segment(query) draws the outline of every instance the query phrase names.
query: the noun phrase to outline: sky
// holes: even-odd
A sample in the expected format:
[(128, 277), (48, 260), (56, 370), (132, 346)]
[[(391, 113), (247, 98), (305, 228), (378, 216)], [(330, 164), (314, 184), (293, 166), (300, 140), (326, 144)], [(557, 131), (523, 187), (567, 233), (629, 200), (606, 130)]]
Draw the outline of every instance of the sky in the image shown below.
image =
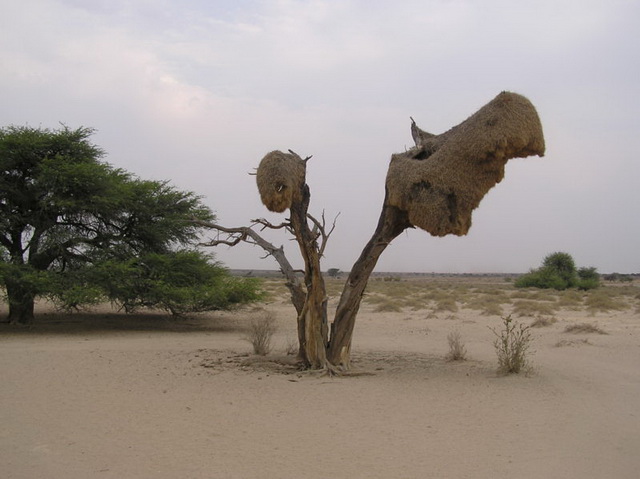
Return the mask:
[[(276, 149), (310, 156), (306, 180), (311, 189), (311, 213), (337, 223), (324, 255), (323, 267), (349, 270), (375, 229), (384, 196), (384, 182), (391, 154), (411, 148), (410, 115), (423, 130), (438, 134), (461, 122), (505, 89), (525, 95), (538, 109), (546, 139), (546, 156), (509, 160), (504, 180), (489, 192), (473, 215), (473, 225), (467, 236), (436, 238), (421, 230), (409, 230), (396, 239), (380, 258), (376, 271), (460, 273), (521, 273), (538, 266), (546, 255), (559, 250), (572, 254), (578, 266), (594, 266), (601, 272), (640, 273), (640, 52), (640, 2), (633, 0), (323, 0), (25, 0), (0, 2), (0, 126), (96, 128), (92, 141), (106, 151), (105, 161), (145, 179), (168, 180), (177, 188), (197, 193), (216, 214), (220, 224), (231, 227), (247, 225), (257, 217), (280, 224), (287, 215), (269, 213), (260, 202), (253, 173), (264, 155)], [(276, 269), (278, 265), (255, 246), (213, 247), (217, 259), (233, 269)], [(302, 266), (296, 246), (282, 231), (264, 231), (265, 239), (284, 247), (293, 265)]]

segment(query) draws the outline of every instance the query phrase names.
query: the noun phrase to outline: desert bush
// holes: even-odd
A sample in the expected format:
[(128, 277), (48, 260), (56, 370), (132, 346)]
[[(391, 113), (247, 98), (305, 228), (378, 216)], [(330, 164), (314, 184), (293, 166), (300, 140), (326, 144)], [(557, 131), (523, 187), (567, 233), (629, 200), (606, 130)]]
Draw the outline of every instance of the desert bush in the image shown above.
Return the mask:
[(455, 330), (448, 333), (447, 339), (449, 347), (449, 351), (446, 356), (446, 359), (450, 361), (462, 361), (466, 359), (467, 352), (463, 340), (462, 342), (460, 331)]
[(569, 287), (566, 281), (556, 272), (549, 268), (541, 268), (532, 270), (528, 273), (519, 277), (514, 284), (516, 288), (536, 288), (562, 290)]
[(578, 277), (577, 287), (581, 290), (588, 290), (598, 288), (600, 285), (600, 276), (597, 272), (596, 267), (583, 267), (578, 269), (577, 273)]
[(546, 289), (551, 289), (562, 290), (575, 287), (586, 290), (595, 288), (599, 286), (599, 275), (595, 267), (584, 267), (576, 270), (575, 262), (569, 253), (560, 252), (556, 252), (546, 256), (540, 268), (530, 270), (530, 272), (518, 278), (515, 283), (517, 288), (532, 287)]
[(569, 325), (565, 328), (564, 332), (577, 334), (582, 333), (595, 333), (604, 335), (609, 334), (596, 325), (588, 323), (577, 323), (575, 324)]
[(277, 329), (276, 324), (276, 319), (273, 313), (265, 311), (261, 316), (252, 319), (249, 326), (249, 330), (245, 338), (249, 342), (252, 344), (254, 353), (263, 356), (268, 354), (271, 350), (271, 344), (272, 338)]
[(510, 314), (503, 318), (503, 327), (500, 331), (492, 330), (496, 338), (494, 342), (494, 346), (498, 359), (498, 372), (502, 374), (517, 374), (522, 372), (526, 373), (530, 372), (531, 368), (528, 356), (532, 340), (530, 326), (525, 326), (513, 320)]

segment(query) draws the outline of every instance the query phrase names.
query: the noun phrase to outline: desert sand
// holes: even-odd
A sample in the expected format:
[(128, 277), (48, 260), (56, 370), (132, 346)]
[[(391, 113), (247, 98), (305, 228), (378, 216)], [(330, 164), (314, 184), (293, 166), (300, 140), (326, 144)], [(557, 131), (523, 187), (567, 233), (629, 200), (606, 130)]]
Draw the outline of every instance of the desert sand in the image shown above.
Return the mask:
[[(624, 309), (594, 313), (584, 308), (562, 309), (549, 314), (551, 324), (533, 329), (532, 373), (524, 375), (499, 376), (492, 328), (500, 330), (502, 317), (459, 306), (441, 312), (430, 303), (382, 313), (374, 302), (363, 304), (356, 326), (353, 350), (355, 376), (331, 377), (297, 370), (285, 352), (295, 336), (295, 312), (281, 291), (267, 303), (232, 312), (208, 313), (177, 320), (155, 312), (124, 316), (104, 307), (90, 313), (70, 314), (54, 313), (47, 304), (38, 305), (39, 320), (29, 328), (0, 324), (0, 477), (10, 479), (68, 478), (589, 478), (638, 478), (640, 466), (640, 298), (629, 295)], [(272, 353), (265, 358), (253, 356), (250, 343), (245, 340), (249, 318), (263, 314), (271, 310), (279, 320)], [(446, 361), (448, 333), (458, 330), (469, 354), (466, 361)], [(596, 324), (605, 334), (564, 332), (568, 324)], [(516, 319), (527, 325), (536, 318), (524, 316)], [(504, 304), (505, 315), (514, 305)]]

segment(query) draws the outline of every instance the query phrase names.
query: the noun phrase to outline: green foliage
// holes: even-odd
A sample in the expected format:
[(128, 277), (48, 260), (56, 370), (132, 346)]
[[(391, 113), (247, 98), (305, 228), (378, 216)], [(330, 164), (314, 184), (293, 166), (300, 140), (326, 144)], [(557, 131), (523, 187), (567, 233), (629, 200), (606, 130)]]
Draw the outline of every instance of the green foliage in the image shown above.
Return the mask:
[[(107, 263), (113, 267), (112, 275), (128, 279), (119, 287), (123, 304), (136, 306), (140, 302), (159, 305), (172, 311), (197, 310), (212, 304), (224, 305), (243, 301), (255, 292), (255, 288), (218, 275), (215, 291), (210, 288), (211, 278), (200, 284), (200, 290), (196, 295), (196, 285), (185, 286), (166, 280), (169, 264), (175, 259), (171, 252), (192, 244), (198, 240), (200, 229), (192, 220), (212, 221), (215, 217), (195, 193), (180, 191), (163, 181), (145, 181), (101, 161), (104, 152), (89, 141), (94, 130), (87, 128), (50, 130), (11, 126), (0, 130), (0, 267), (0, 271), (10, 306), (10, 320), (20, 322), (31, 321), (34, 297), (48, 296), (64, 307), (74, 308), (102, 300), (103, 284), (96, 285), (96, 275)], [(133, 292), (125, 290), (134, 276), (156, 284), (142, 288), (144, 300), (127, 298)], [(141, 273), (142, 264), (162, 270), (165, 280), (152, 280)], [(110, 289), (107, 297), (113, 297)]]
[(583, 290), (587, 290), (594, 289), (600, 286), (600, 276), (597, 271), (595, 267), (582, 267), (577, 270), (578, 277), (578, 281), (577, 285), (578, 289)]
[(525, 288), (530, 287), (534, 288), (563, 290), (576, 287), (585, 290), (595, 288), (599, 286), (599, 276), (595, 267), (584, 267), (576, 270), (575, 262), (569, 253), (560, 252), (556, 252), (545, 257), (540, 268), (531, 270), (530, 272), (518, 278), (514, 284), (518, 288)]
[(517, 288), (537, 288), (562, 290), (567, 288), (566, 282), (556, 272), (549, 268), (542, 267), (542, 268), (532, 270), (528, 273), (520, 277), (515, 281), (514, 286)]
[(197, 312), (229, 309), (237, 305), (259, 300), (262, 296), (259, 280), (255, 278), (235, 278), (229, 275), (227, 271), (204, 254), (196, 251), (184, 250), (165, 254), (152, 253), (136, 258), (125, 260), (108, 260), (96, 266), (91, 273), (93, 277), (92, 284), (99, 285), (108, 299), (119, 305), (127, 312), (132, 312), (141, 307), (158, 308), (168, 311), (175, 315)]
[(576, 277), (576, 265), (571, 255), (564, 252), (556, 252), (548, 255), (544, 258), (542, 266), (543, 269), (547, 269), (559, 276), (565, 284), (567, 288), (575, 286), (577, 278)]
[(514, 321), (510, 315), (503, 318), (503, 327), (500, 331), (492, 330), (496, 337), (494, 345), (498, 359), (498, 372), (502, 374), (517, 374), (521, 372), (528, 373), (531, 369), (528, 356), (532, 340), (530, 326), (525, 326)]

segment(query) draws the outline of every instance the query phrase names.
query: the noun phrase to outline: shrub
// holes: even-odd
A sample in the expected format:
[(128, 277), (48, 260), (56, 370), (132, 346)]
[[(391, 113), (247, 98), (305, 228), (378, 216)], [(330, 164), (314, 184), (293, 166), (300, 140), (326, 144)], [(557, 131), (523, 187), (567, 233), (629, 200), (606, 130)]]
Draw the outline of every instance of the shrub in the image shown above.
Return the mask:
[(595, 333), (604, 335), (609, 334), (603, 330), (599, 327), (593, 324), (585, 323), (578, 323), (576, 324), (568, 325), (563, 332), (576, 334), (581, 333)]
[(597, 272), (596, 267), (583, 267), (578, 269), (577, 273), (579, 278), (577, 285), (578, 289), (585, 290), (595, 289), (600, 286), (600, 276)]
[(577, 281), (577, 273), (575, 263), (571, 255), (563, 252), (555, 252), (546, 256), (543, 261), (543, 268), (548, 269), (558, 275), (565, 283), (567, 287), (572, 287), (576, 285)]
[(541, 267), (537, 269), (533, 269), (528, 273), (518, 278), (514, 285), (519, 288), (528, 287), (562, 290), (569, 288), (577, 287), (583, 290), (593, 289), (599, 286), (599, 275), (595, 267), (583, 267), (577, 270), (573, 258), (567, 253), (561, 252), (558, 252), (547, 255), (544, 259)]
[(520, 288), (530, 287), (534, 288), (562, 290), (568, 288), (567, 284), (559, 274), (551, 269), (543, 267), (544, 268), (535, 269), (524, 275), (519, 277), (514, 283), (515, 287)]
[(448, 334), (447, 339), (449, 347), (449, 351), (447, 355), (446, 354), (446, 359), (450, 361), (462, 361), (466, 359), (466, 355), (467, 353), (466, 348), (461, 338), (461, 335), (459, 331), (455, 330)]
[(277, 329), (275, 316), (270, 312), (265, 312), (261, 317), (251, 319), (249, 330), (245, 339), (252, 344), (254, 353), (263, 356), (268, 354), (271, 350), (271, 344), (272, 338)]
[(521, 372), (529, 373), (531, 369), (528, 358), (529, 349), (532, 341), (530, 330), (530, 326), (526, 326), (516, 323), (510, 315), (503, 318), (503, 328), (499, 332), (493, 329), (492, 330), (496, 337), (494, 345), (498, 359), (498, 372), (502, 374), (517, 374)]

